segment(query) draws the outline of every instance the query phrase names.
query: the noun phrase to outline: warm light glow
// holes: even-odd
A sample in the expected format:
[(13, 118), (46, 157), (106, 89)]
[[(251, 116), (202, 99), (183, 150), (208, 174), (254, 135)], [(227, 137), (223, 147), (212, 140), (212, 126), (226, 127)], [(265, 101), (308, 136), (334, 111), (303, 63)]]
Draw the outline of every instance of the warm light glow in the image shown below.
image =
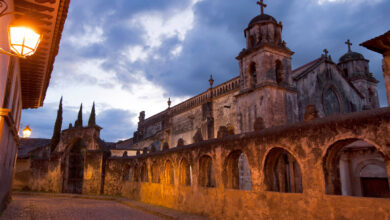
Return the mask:
[(33, 30), (27, 27), (17, 26), (16, 27), (10, 26), (9, 29), (9, 42), (11, 50), (15, 53), (20, 56), (29, 56), (35, 53), (41, 38), (42, 37)]
[(28, 127), (30, 126), (26, 126), (23, 130), (23, 138), (27, 138), (31, 136), (31, 132), (32, 132), (30, 128)]

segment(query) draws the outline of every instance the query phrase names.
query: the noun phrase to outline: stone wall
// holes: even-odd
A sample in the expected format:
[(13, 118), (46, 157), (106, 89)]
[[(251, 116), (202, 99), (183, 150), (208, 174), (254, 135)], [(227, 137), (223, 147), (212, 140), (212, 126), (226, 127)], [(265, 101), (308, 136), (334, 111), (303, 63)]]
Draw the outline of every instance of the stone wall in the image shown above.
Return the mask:
[[(144, 202), (189, 212), (203, 214), (216, 219), (237, 219), (242, 218), (251, 219), (390, 219), (390, 200), (382, 198), (369, 198), (341, 196), (328, 179), (333, 178), (329, 166), (330, 156), (340, 143), (348, 143), (355, 140), (363, 140), (376, 148), (384, 158), (388, 177), (390, 174), (390, 108), (385, 108), (344, 115), (339, 115), (297, 124), (270, 128), (257, 132), (230, 136), (220, 139), (213, 139), (190, 145), (181, 148), (123, 159), (118, 158), (108, 159), (105, 180), (105, 194), (114, 195), (120, 195)], [(296, 160), (296, 164), (299, 168), (297, 177), (301, 179), (302, 189), (292, 193), (287, 193), (273, 189), (269, 182), (270, 177), (266, 168), (275, 149), (284, 152)], [(252, 190), (241, 190), (230, 184), (231, 178), (235, 177), (229, 167), (231, 155), (239, 155), (243, 152), (247, 158), (250, 170)], [(200, 186), (201, 177), (205, 171), (201, 168), (200, 159), (206, 156), (212, 159), (212, 165), (206, 170), (214, 177), (216, 185), (211, 185), (207, 187)], [(181, 182), (183, 173), (181, 164), (183, 160), (189, 161), (192, 181), (189, 186)], [(159, 164), (160, 183), (152, 183), (151, 164)], [(172, 162), (174, 179), (173, 184), (166, 180), (170, 178), (164, 168), (168, 161)], [(139, 178), (140, 173), (139, 168), (142, 164), (146, 164), (147, 170), (147, 179), (141, 182)], [(131, 168), (135, 168), (133, 179), (126, 176)]]

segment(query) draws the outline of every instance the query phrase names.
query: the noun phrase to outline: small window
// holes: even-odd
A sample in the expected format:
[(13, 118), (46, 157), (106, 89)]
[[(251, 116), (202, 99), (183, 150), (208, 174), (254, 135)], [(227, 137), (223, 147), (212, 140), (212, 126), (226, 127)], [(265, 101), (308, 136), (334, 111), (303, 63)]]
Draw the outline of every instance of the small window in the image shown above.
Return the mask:
[(344, 75), (347, 79), (349, 77), (348, 70), (349, 69), (345, 68), (343, 69)]
[(277, 60), (275, 64), (275, 68), (276, 80), (277, 84), (281, 84), (284, 81), (283, 68), (282, 64), (280, 60)]
[(257, 78), (256, 63), (252, 62), (249, 67), (250, 82), (251, 88), (254, 88), (256, 86), (257, 82)]

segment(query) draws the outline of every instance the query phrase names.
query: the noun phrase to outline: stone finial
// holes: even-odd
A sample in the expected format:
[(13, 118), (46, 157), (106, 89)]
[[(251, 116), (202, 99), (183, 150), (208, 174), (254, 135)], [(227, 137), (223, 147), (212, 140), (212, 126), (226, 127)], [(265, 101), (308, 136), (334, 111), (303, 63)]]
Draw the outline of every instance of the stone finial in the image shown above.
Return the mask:
[(169, 150), (169, 146), (167, 142), (164, 142), (162, 149), (164, 151), (165, 151)]
[(170, 96), (167, 102), (168, 106), (168, 108), (170, 108), (171, 104)]
[(226, 126), (220, 126), (218, 130), (217, 137), (217, 138), (221, 138), (225, 137), (229, 135), (228, 132), (228, 130)]
[(139, 115), (139, 122), (143, 122), (145, 119), (145, 111), (141, 111)]
[(226, 127), (227, 127), (228, 135), (234, 135), (235, 134), (235, 130), (232, 124), (228, 123)]
[(211, 74), (210, 77), (209, 82), (210, 88), (212, 88), (214, 81), (214, 80)]
[(128, 156), (127, 151), (124, 151), (123, 155), (121, 156), (123, 157), (127, 157)]
[(254, 131), (259, 131), (264, 129), (265, 127), (264, 119), (261, 117), (257, 117), (259, 118), (256, 118), (254, 125)]
[(184, 145), (184, 140), (181, 138), (179, 138), (177, 142), (177, 148), (185, 146)]
[(140, 156), (141, 152), (140, 154), (140, 149), (137, 149), (136, 154), (136, 156)]
[(73, 128), (72, 123), (69, 123), (69, 129)]
[(198, 128), (194, 136), (193, 135), (193, 139), (194, 143), (197, 143), (203, 141), (203, 137), (201, 131), (201, 130), (202, 129)]
[(305, 111), (304, 117), (304, 121), (308, 121), (312, 120), (316, 118), (318, 118), (318, 113), (317, 109), (315, 105), (309, 104), (311, 105), (307, 105)]
[(323, 55), (326, 59), (328, 56), (329, 51), (326, 49), (326, 48), (322, 51), (325, 53)]

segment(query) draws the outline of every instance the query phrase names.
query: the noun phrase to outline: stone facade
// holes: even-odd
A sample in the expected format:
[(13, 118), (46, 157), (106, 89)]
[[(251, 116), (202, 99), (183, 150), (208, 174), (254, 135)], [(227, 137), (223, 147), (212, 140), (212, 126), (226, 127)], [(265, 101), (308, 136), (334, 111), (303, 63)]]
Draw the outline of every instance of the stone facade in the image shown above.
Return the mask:
[(334, 114), (340, 114), (360, 111), (379, 107), (377, 87), (378, 82), (369, 71), (368, 61), (361, 54), (351, 51), (349, 40), (348, 43), (349, 51), (341, 57), (338, 63), (334, 63), (327, 53), (303, 66), (293, 70), (291, 66), (293, 53), (286, 45), (282, 38), (282, 24), (270, 15), (262, 14), (252, 19), (244, 32), (246, 39), (246, 46), (236, 58), (239, 64), (240, 72), (239, 76), (212, 88), (214, 80), (210, 79), (210, 88), (204, 92), (186, 101), (148, 118), (145, 118), (145, 112), (140, 113), (140, 120), (132, 142), (127, 144), (129, 149), (141, 149), (146, 148), (151, 150), (152, 146), (161, 151), (165, 142), (171, 148), (176, 147), (180, 139), (186, 144), (196, 143), (193, 138), (199, 129), (204, 140), (215, 138), (220, 127), (229, 127), (237, 134), (254, 131), (255, 120), (261, 118), (265, 127), (270, 127), (303, 121), (307, 106), (315, 106), (319, 117), (324, 117)]
[[(168, 207), (188, 212), (204, 214), (214, 219), (334, 219), (388, 219), (390, 215), (390, 199), (365, 198), (360, 196), (377, 197), (367, 188), (369, 184), (365, 184), (366, 194), (354, 191), (358, 186), (349, 187), (351, 183), (370, 181), (384, 181), (389, 189), (388, 177), (390, 173), (390, 140), (388, 134), (390, 130), (390, 109), (386, 108), (330, 117), (284, 126), (264, 129), (260, 131), (205, 141), (180, 148), (175, 148), (165, 152), (160, 152), (128, 158), (111, 158), (107, 160), (104, 194), (119, 195), (144, 202)], [(242, 182), (238, 171), (240, 154), (247, 158), (250, 187)], [(347, 156), (351, 162), (349, 169), (344, 166)], [(204, 158), (209, 158), (208, 166), (204, 170)], [(351, 170), (354, 173), (348, 174), (344, 170)], [(159, 181), (153, 181), (157, 174)], [(357, 179), (349, 182), (346, 178)], [(141, 167), (147, 168), (141, 172)], [(373, 188), (379, 188), (380, 183)], [(386, 195), (390, 196), (388, 190)]]
[(81, 115), (77, 121), (79, 125), (62, 131), (60, 141), (53, 152), (45, 145), (31, 152), (29, 156), (18, 160), (14, 188), (57, 192), (116, 195), (193, 213), (203, 214), (216, 219), (390, 219), (390, 181), (390, 109), (378, 107), (377, 82), (369, 72), (368, 63), (362, 55), (349, 50), (336, 65), (327, 53), (296, 70), (291, 70), (292, 54), (282, 39), (282, 24), (270, 16), (263, 13), (251, 20), (244, 32), (247, 41), (246, 46), (237, 57), (240, 68), (240, 75), (213, 88), (213, 78), (209, 79), (210, 89), (171, 108), (169, 99), (167, 109), (146, 119), (145, 112), (140, 112), (137, 130), (132, 138), (115, 143), (105, 143), (100, 138), (100, 127), (93, 125), (83, 128)]

